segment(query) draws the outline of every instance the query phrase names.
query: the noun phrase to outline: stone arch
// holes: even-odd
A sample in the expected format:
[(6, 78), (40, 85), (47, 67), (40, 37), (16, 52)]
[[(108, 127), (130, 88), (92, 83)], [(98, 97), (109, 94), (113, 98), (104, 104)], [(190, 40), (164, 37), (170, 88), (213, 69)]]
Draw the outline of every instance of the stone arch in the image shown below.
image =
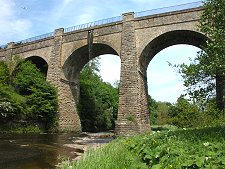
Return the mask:
[(34, 64), (35, 64), (38, 69), (45, 75), (46, 78), (47, 76), (48, 68), (48, 64), (46, 60), (42, 57), (38, 56), (28, 56), (30, 57), (26, 57), (25, 60), (26, 61), (30, 61)]
[(89, 58), (89, 52), (88, 45), (85, 45), (75, 50), (67, 59), (64, 63), (62, 67), (65, 78), (70, 81), (78, 76), (84, 65), (94, 58), (99, 56), (101, 55), (108, 54), (119, 55), (114, 48), (106, 44), (100, 43), (93, 43), (92, 52), (92, 56), (93, 57)]
[(139, 102), (142, 107), (140, 107), (140, 111), (144, 112), (144, 113), (143, 117), (148, 118), (149, 116), (149, 106), (148, 97), (147, 72), (147, 68), (150, 62), (155, 55), (162, 50), (170, 46), (179, 44), (183, 44), (192, 45), (201, 48), (205, 45), (207, 38), (206, 36), (199, 32), (187, 30), (173, 30), (175, 31), (170, 31), (162, 34), (155, 38), (147, 44), (141, 53), (139, 57), (138, 63), (138, 70), (139, 74), (138, 78), (139, 92), (138, 98)]
[(119, 56), (119, 57), (121, 56), (117, 54), (120, 54), (121, 47), (121, 43), (120, 40), (118, 43), (118, 38), (112, 37), (110, 38), (112, 39), (107, 39), (95, 38), (93, 39), (93, 43), (96, 44), (103, 44), (107, 46), (108, 46), (114, 50), (113, 54), (114, 52), (114, 54)]
[(206, 42), (207, 38), (206, 36), (199, 32), (188, 30), (177, 30), (173, 31), (170, 31), (162, 34), (157, 37), (147, 44), (141, 53), (140, 57), (139, 58), (140, 70), (141, 68), (142, 73), (146, 72), (148, 65), (151, 60), (157, 53), (166, 48), (173, 45), (183, 44), (192, 45), (198, 47), (202, 49)]
[(73, 84), (74, 84), (79, 87), (79, 78), (80, 72), (86, 63), (87, 63), (94, 58), (105, 54), (111, 54), (119, 56), (117, 52), (110, 46), (105, 44), (99, 43), (93, 43), (92, 51), (92, 55), (90, 59), (89, 56), (89, 52), (88, 45), (83, 46), (74, 51), (67, 59), (63, 65), (63, 67), (62, 67), (64, 75), (63, 75), (66, 79), (67, 80)]
[[(79, 100), (80, 90), (80, 72), (85, 65), (87, 63), (94, 58), (100, 56), (100, 55), (109, 54), (118, 55), (118, 53), (110, 46), (105, 44), (99, 43), (93, 43), (92, 52), (92, 56), (93, 57), (89, 58), (89, 50), (88, 45), (85, 45), (77, 49), (67, 58), (62, 67), (62, 72), (60, 80), (61, 82), (59, 90), (64, 92), (59, 92), (60, 98), (62, 98), (62, 102), (66, 102), (67, 108), (64, 107), (64, 109), (69, 109), (69, 112), (64, 112), (70, 114), (72, 113), (75, 114), (75, 118), (76, 123), (75, 125), (79, 127), (81, 130), (81, 125), (78, 114), (77, 108), (77, 104)], [(63, 118), (60, 120), (63, 125), (67, 123), (68, 125), (68, 122), (64, 119), (66, 118)], [(62, 115), (65, 116), (70, 116), (68, 115)], [(72, 119), (72, 114), (71, 117)]]

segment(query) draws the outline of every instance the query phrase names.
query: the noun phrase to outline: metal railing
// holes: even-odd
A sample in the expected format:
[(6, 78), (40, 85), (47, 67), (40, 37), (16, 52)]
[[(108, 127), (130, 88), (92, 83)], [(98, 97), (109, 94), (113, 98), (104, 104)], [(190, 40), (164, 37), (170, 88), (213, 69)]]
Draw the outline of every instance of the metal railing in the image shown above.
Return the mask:
[[(204, 4), (200, 1), (196, 2), (184, 4), (174, 6), (166, 7), (150, 10), (139, 12), (134, 13), (134, 16), (135, 18), (140, 17), (151, 15), (153, 15), (168, 12), (177, 11), (187, 9), (196, 8), (201, 6)], [(83, 29), (92, 27), (96, 26), (101, 25), (112, 23), (122, 21), (122, 16), (118, 16), (114, 17), (96, 21), (78, 25), (70, 27), (64, 29), (64, 33), (70, 32)], [(16, 42), (14, 43), (17, 44), (21, 44), (35, 41), (54, 36), (54, 32), (49, 32), (51, 33), (48, 33), (30, 38)], [(7, 45), (2, 45), (1, 44), (0, 49), (3, 49), (7, 47)]]
[(83, 29), (96, 26), (101, 25), (112, 23), (122, 21), (122, 16), (116, 16), (118, 17), (114, 17), (105, 19), (92, 22), (87, 23), (74, 26), (66, 28), (64, 30), (65, 34), (67, 32), (70, 32)]
[(14, 43), (17, 44), (21, 44), (35, 41), (43, 39), (54, 36), (54, 32), (49, 32), (51, 33), (48, 33), (37, 36), (23, 40), (16, 42)]
[(138, 12), (137, 11), (134, 15), (135, 18), (140, 17), (152, 15), (164, 13), (169, 12), (177, 11), (182, 10), (195, 8), (199, 7), (203, 5), (203, 2), (201, 1), (197, 1), (199, 2), (196, 2), (184, 4), (172, 6), (160, 8), (144, 11)]

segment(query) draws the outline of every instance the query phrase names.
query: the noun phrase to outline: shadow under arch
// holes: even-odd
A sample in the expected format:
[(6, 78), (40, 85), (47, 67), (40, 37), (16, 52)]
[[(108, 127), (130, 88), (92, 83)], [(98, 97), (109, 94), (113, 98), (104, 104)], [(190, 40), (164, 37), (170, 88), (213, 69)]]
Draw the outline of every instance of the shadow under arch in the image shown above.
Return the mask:
[(150, 42), (148, 44), (144, 49), (141, 54), (139, 60), (140, 66), (141, 71), (146, 74), (146, 71), (148, 66), (150, 62), (157, 53), (166, 48), (173, 45), (183, 44), (190, 45), (197, 47), (201, 49), (202, 49), (204, 45), (205, 45), (208, 38), (206, 36), (199, 32), (187, 30), (177, 30), (173, 31), (167, 32), (157, 37)]
[(25, 58), (25, 61), (31, 61), (34, 65), (35, 63), (36, 67), (40, 70), (40, 72), (44, 74), (45, 78), (47, 77), (48, 68), (48, 64), (46, 60), (39, 56), (32, 56)]

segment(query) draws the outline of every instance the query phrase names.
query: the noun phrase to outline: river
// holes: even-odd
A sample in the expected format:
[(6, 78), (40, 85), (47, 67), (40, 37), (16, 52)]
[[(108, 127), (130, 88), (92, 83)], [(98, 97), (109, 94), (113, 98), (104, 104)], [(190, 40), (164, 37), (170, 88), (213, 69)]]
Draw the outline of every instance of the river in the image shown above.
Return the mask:
[(55, 167), (59, 162), (59, 157), (64, 157), (74, 159), (78, 156), (79, 153), (82, 153), (82, 149), (77, 148), (75, 144), (79, 145), (92, 144), (106, 143), (112, 140), (112, 136), (106, 137), (99, 137), (103, 134), (85, 134), (80, 135), (72, 134), (0, 134), (0, 169), (55, 169)]

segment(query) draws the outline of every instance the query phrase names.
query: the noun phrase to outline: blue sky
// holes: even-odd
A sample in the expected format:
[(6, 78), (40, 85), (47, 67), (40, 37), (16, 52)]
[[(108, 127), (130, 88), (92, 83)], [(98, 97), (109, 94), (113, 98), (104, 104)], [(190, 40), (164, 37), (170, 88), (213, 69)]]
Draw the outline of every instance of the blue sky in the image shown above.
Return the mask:
[[(54, 29), (64, 27), (64, 28), (89, 22), (121, 15), (122, 13), (129, 12), (136, 12), (159, 8), (194, 2), (199, 0), (0, 0), (0, 45), (3, 45), (9, 42), (14, 41), (14, 42), (35, 36), (54, 31)], [(153, 59), (148, 68), (149, 93), (158, 101), (166, 101), (175, 102), (183, 90), (181, 78), (176, 74), (172, 68), (168, 66), (167, 61), (176, 64), (179, 60), (179, 63), (186, 62), (187, 64), (189, 57), (193, 58), (196, 54), (197, 49), (193, 47), (180, 45), (178, 46), (171, 47), (162, 51)], [(119, 79), (120, 65), (120, 61), (118, 57), (114, 56), (110, 56), (106, 57), (101, 57), (101, 74), (103, 79), (111, 83)], [(159, 75), (163, 77), (159, 79)]]

